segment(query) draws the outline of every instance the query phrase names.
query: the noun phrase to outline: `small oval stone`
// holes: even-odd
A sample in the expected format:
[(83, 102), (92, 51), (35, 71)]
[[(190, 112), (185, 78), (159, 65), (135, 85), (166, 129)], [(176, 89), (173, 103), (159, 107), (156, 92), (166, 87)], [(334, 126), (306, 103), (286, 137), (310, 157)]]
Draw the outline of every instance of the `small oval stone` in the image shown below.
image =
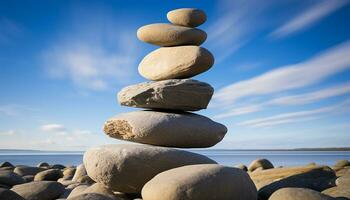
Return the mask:
[(160, 146), (184, 148), (200, 148), (213, 146), (222, 140), (227, 132), (227, 128), (223, 125), (212, 120), (204, 116), (192, 113), (184, 112), (174, 113), (155, 111), (135, 111), (118, 115), (110, 119), (105, 123), (104, 132), (111, 137), (124, 140), (153, 145)]
[(261, 170), (274, 168), (273, 164), (268, 160), (266, 159), (256, 159), (258, 160), (254, 160), (249, 166), (248, 169), (251, 173), (252, 172), (258, 169), (259, 168), (261, 168)]
[(167, 13), (167, 17), (170, 22), (177, 25), (191, 27), (196, 27), (202, 24), (206, 21), (207, 18), (205, 13), (203, 10), (192, 8), (182, 8), (174, 10), (173, 10)]
[(61, 170), (57, 169), (49, 169), (44, 171), (43, 171), (36, 174), (34, 178), (34, 181), (56, 181), (64, 175), (62, 174)]
[(138, 69), (140, 74), (147, 79), (155, 81), (165, 80), (170, 79), (178, 79), (189, 78), (206, 71), (211, 68), (214, 63), (214, 58), (212, 54), (206, 49), (201, 47), (195, 46), (179, 46), (177, 47), (166, 47), (160, 48), (150, 53), (145, 57), (143, 59), (139, 65)]
[(157, 175), (148, 182), (145, 185), (142, 190), (142, 200), (200, 200), (208, 199), (229, 200), (257, 200), (257, 191), (252, 181), (247, 173), (240, 169), (213, 164), (203, 164), (201, 165), (192, 165), (180, 167), (165, 171)]
[(156, 23), (158, 24), (152, 24), (146, 25), (138, 29), (137, 34), (138, 39), (144, 42), (159, 46), (166, 47), (172, 46), (189, 45), (200, 45), (207, 39), (207, 34), (203, 31), (199, 29), (193, 28), (183, 27), (170, 24)]
[(161, 172), (174, 168), (186, 165), (201, 164), (214, 164), (216, 162), (203, 155), (176, 149), (173, 148), (159, 147), (147, 145), (125, 144), (115, 144), (113, 145), (106, 145), (92, 148), (85, 152), (83, 160), (88, 174), (92, 179), (99, 183), (101, 183), (112, 190), (124, 193), (140, 193), (144, 184)]
[(18, 185), (15, 185), (11, 190), (15, 192), (27, 200), (52, 200), (57, 198), (65, 191), (63, 185), (57, 182), (53, 181), (36, 181), (32, 182)]

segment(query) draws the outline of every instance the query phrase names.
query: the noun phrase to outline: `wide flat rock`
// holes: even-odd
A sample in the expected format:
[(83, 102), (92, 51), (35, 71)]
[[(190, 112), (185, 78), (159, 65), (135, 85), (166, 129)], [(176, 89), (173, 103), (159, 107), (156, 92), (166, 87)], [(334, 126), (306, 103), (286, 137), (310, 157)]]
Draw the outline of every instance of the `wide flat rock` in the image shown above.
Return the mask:
[(146, 25), (138, 29), (137, 33), (137, 37), (142, 41), (148, 43), (159, 46), (167, 47), (171, 46), (190, 45), (200, 45), (207, 39), (207, 34), (203, 31), (199, 29), (180, 26), (169, 24), (158, 23), (156, 24), (152, 24)]
[(126, 193), (140, 193), (143, 185), (156, 175), (162, 172), (170, 169), (187, 165), (200, 164), (215, 164), (216, 162), (202, 155), (177, 149), (144, 145), (119, 144), (95, 147), (85, 152), (84, 157), (84, 164), (89, 176), (97, 182), (103, 184), (114, 191)]
[(147, 110), (149, 111), (136, 111), (118, 115), (108, 120), (107, 121), (104, 126), (104, 132), (111, 137), (118, 139), (130, 141), (139, 143), (150, 144), (158, 146), (185, 148), (200, 148), (213, 146), (222, 140), (227, 132), (227, 128), (223, 125), (212, 120), (204, 116), (192, 113), (184, 112), (175, 113)]
[(185, 166), (168, 170), (157, 175), (152, 179), (146, 183), (142, 190), (142, 196), (143, 200), (200, 200), (209, 199), (232, 200), (257, 200), (257, 191), (252, 181), (246, 172), (237, 168), (227, 167), (215, 164), (202, 164), (200, 165), (195, 165)]
[(118, 100), (120, 104), (126, 106), (142, 108), (163, 109), (175, 110), (192, 111), (196, 111), (207, 108), (207, 106), (213, 94), (214, 90), (209, 84), (195, 80), (187, 79), (171, 79), (167, 80), (152, 82), (147, 82), (129, 86), (122, 89), (118, 94)]
[(250, 175), (255, 184), (258, 189), (258, 194), (261, 199), (267, 199), (273, 193), (279, 189), (287, 187), (292, 187), (307, 188), (312, 189), (317, 191), (321, 191), (330, 187), (332, 187), (332, 183), (336, 176), (333, 170), (326, 166), (302, 166), (300, 167), (289, 167), (269, 169), (259, 171), (255, 170), (254, 172), (250, 173)]
[(155, 81), (171, 79), (178, 79), (189, 78), (206, 71), (211, 68), (214, 63), (214, 58), (212, 54), (206, 49), (201, 47), (195, 46), (178, 46), (176, 47), (163, 47), (151, 52), (147, 56), (143, 58), (139, 65), (138, 70), (141, 75), (147, 79)]

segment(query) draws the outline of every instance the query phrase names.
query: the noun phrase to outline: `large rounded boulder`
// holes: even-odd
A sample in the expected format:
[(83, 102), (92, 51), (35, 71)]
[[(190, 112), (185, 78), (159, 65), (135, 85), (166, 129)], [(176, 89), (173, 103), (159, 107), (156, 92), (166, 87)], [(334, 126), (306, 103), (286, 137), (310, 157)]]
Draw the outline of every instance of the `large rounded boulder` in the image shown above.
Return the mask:
[(257, 200), (257, 191), (252, 181), (249, 177), (247, 173), (240, 169), (213, 164), (204, 164), (202, 165), (193, 165), (176, 168), (163, 172), (157, 175), (152, 179), (146, 183), (142, 190), (142, 196), (143, 200), (198, 200), (209, 199), (232, 200)]
[(187, 165), (200, 164), (212, 164), (216, 162), (210, 159), (205, 156), (194, 153), (176, 149), (163, 147), (159, 147), (144, 145), (118, 144), (95, 147), (85, 152), (84, 157), (84, 164), (88, 174), (94, 181), (104, 184), (107, 187), (115, 191), (126, 193), (140, 193), (143, 185), (156, 175), (162, 172), (170, 169)]
[(63, 185), (57, 182), (53, 181), (36, 181), (28, 183), (27, 183), (14, 186), (11, 190), (15, 192), (27, 200), (52, 200), (58, 198), (65, 190)]

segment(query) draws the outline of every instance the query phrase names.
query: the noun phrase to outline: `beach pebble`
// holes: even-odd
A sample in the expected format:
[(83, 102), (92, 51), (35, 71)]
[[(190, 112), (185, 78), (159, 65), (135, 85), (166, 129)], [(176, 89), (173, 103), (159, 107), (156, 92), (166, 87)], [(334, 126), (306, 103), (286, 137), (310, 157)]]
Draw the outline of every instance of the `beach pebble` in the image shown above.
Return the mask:
[(57, 169), (49, 169), (44, 171), (43, 171), (36, 174), (34, 178), (34, 181), (45, 181), (43, 180), (50, 181), (56, 181), (64, 175), (62, 174), (61, 170)]
[(199, 29), (173, 25), (169, 24), (157, 23), (159, 24), (152, 24), (143, 26), (137, 30), (137, 35), (138, 39), (144, 42), (159, 46), (167, 47), (171, 46), (190, 45), (195, 45), (199, 46), (206, 40), (207, 34), (203, 31)]
[(66, 166), (59, 164), (55, 164), (49, 167), (52, 169), (60, 169), (61, 170), (66, 168)]
[(81, 164), (77, 166), (76, 170), (72, 179), (73, 181), (77, 181), (80, 177), (87, 175), (87, 174), (84, 164)]
[(65, 168), (63, 171), (63, 177), (67, 179), (72, 179), (76, 171), (76, 168), (70, 167), (69, 168)]
[(75, 181), (78, 183), (80, 183), (90, 185), (95, 183), (95, 181), (91, 179), (88, 175), (85, 175), (80, 177)]
[(83, 194), (91, 193), (95, 193), (103, 195), (112, 199), (116, 199), (115, 195), (114, 195), (113, 191), (112, 191), (104, 186), (104, 185), (100, 183), (96, 183), (92, 185), (87, 187), (85, 186), (79, 186), (74, 189), (73, 190), (70, 194), (68, 198), (69, 199), (76, 196)]
[(305, 188), (282, 188), (273, 193), (269, 199), (270, 200), (332, 200), (335, 199), (331, 197), (323, 194), (317, 191)]
[(340, 177), (336, 179), (336, 182), (335, 182), (337, 186), (344, 185), (349, 185), (350, 187), (350, 174), (346, 174), (346, 175)]
[(124, 140), (153, 145), (160, 146), (188, 148), (210, 147), (221, 141), (227, 132), (227, 128), (223, 125), (212, 120), (204, 116), (192, 113), (172, 113), (156, 111), (136, 111), (118, 115), (108, 120), (107, 121), (104, 126), (104, 132), (111, 137)]
[(37, 167), (44, 168), (48, 168), (51, 166), (47, 163), (45, 162), (40, 162), (37, 166)]
[(186, 165), (216, 163), (216, 162), (202, 155), (177, 149), (144, 145), (122, 144), (115, 144), (96, 147), (86, 151), (84, 155), (84, 164), (89, 176), (98, 183), (102, 183), (107, 187), (115, 191), (126, 193), (140, 193), (143, 185), (157, 174), (166, 170)]
[(338, 160), (334, 166), (335, 167), (341, 167), (350, 166), (350, 162), (347, 160)]
[(54, 181), (36, 181), (32, 182), (18, 185), (15, 185), (11, 190), (15, 192), (27, 200), (52, 200), (58, 198), (64, 191), (64, 186)]
[(95, 193), (84, 193), (86, 194), (82, 194), (68, 199), (66, 200), (115, 200), (104, 195)]
[(10, 190), (6, 189), (0, 188), (0, 199), (3, 200), (25, 200), (24, 198), (20, 196), (16, 193)]
[(33, 181), (35, 176), (33, 175), (27, 175), (22, 177), (25, 181), (26, 183), (29, 182)]
[(248, 170), (247, 166), (243, 164), (240, 164), (233, 167), (246, 171), (248, 171)]
[(170, 200), (198, 200), (209, 199), (232, 200), (257, 200), (257, 191), (252, 181), (249, 177), (247, 173), (240, 169), (213, 164), (204, 164), (202, 165), (195, 165), (185, 166), (165, 171), (157, 175), (148, 182), (145, 185), (142, 190), (142, 196), (143, 200), (162, 200), (166, 199)]
[(170, 22), (177, 25), (189, 27), (196, 27), (202, 24), (206, 21), (207, 18), (205, 13), (203, 10), (192, 8), (181, 8), (179, 9), (173, 10), (167, 13), (167, 17)]
[(155, 81), (171, 79), (178, 79), (189, 78), (206, 71), (211, 68), (214, 63), (214, 57), (209, 51), (204, 48), (196, 46), (180, 46), (176, 47), (166, 47), (160, 48), (152, 52), (145, 56), (139, 65), (138, 70), (141, 75), (147, 79)]
[(333, 170), (326, 166), (304, 166), (300, 167), (289, 167), (269, 169), (263, 170), (259, 172), (254, 172), (250, 174), (251, 177), (255, 184), (258, 189), (258, 194), (261, 199), (267, 199), (273, 193), (279, 189), (287, 187), (291, 187), (306, 188), (312, 189), (318, 191), (322, 191), (330, 187), (332, 187), (332, 183), (335, 178), (335, 174)]
[(144, 108), (176, 110), (191, 111), (197, 111), (206, 108), (213, 94), (214, 90), (209, 84), (202, 82), (194, 80), (188, 79), (171, 79), (167, 80), (152, 82), (147, 82), (129, 86), (122, 89), (118, 94), (118, 100), (121, 105), (133, 107)]
[(17, 166), (14, 170), (14, 172), (21, 176), (31, 175), (35, 175), (40, 172), (45, 170), (47, 169), (37, 167), (23, 166)]
[(24, 183), (25, 181), (22, 177), (15, 173), (11, 171), (0, 171), (0, 184), (4, 185), (11, 186)]
[(337, 186), (329, 188), (323, 191), (322, 192), (322, 193), (333, 197), (338, 199), (338, 198), (342, 200), (350, 199), (350, 185), (339, 185), (341, 186)]
[(258, 160), (255, 160), (249, 165), (248, 169), (251, 173), (252, 172), (257, 169), (260, 168), (262, 168), (259, 170), (270, 169), (275, 167), (273, 165), (269, 160), (265, 159), (256, 159)]
[(0, 165), (0, 168), (7, 167), (14, 167), (10, 162), (4, 161), (6, 162), (2, 162)]

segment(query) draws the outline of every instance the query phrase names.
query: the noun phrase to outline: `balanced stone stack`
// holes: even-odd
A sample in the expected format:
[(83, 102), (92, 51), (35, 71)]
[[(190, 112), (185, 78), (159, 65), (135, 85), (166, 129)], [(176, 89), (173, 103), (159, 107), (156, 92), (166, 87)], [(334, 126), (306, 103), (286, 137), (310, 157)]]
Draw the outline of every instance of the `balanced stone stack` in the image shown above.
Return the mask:
[(143, 144), (119, 144), (96, 147), (87, 151), (84, 156), (84, 162), (88, 175), (95, 181), (117, 192), (141, 195), (144, 200), (197, 199), (204, 199), (257, 200), (256, 188), (246, 172), (240, 169), (221, 166), (206, 156), (174, 148), (199, 148), (210, 147), (222, 141), (228, 129), (223, 125), (203, 116), (189, 112), (201, 110), (206, 108), (213, 94), (213, 89), (209, 84), (195, 80), (189, 78), (204, 72), (211, 68), (214, 63), (214, 56), (206, 49), (200, 46), (207, 38), (205, 31), (195, 28), (206, 21), (206, 15), (202, 10), (185, 8), (171, 11), (166, 15), (171, 24), (152, 24), (141, 27), (137, 32), (137, 36), (140, 40), (160, 47), (143, 58), (138, 68), (141, 75), (151, 81), (126, 87), (118, 93), (118, 100), (121, 105), (147, 109), (118, 115), (106, 121), (104, 131), (109, 137)]

